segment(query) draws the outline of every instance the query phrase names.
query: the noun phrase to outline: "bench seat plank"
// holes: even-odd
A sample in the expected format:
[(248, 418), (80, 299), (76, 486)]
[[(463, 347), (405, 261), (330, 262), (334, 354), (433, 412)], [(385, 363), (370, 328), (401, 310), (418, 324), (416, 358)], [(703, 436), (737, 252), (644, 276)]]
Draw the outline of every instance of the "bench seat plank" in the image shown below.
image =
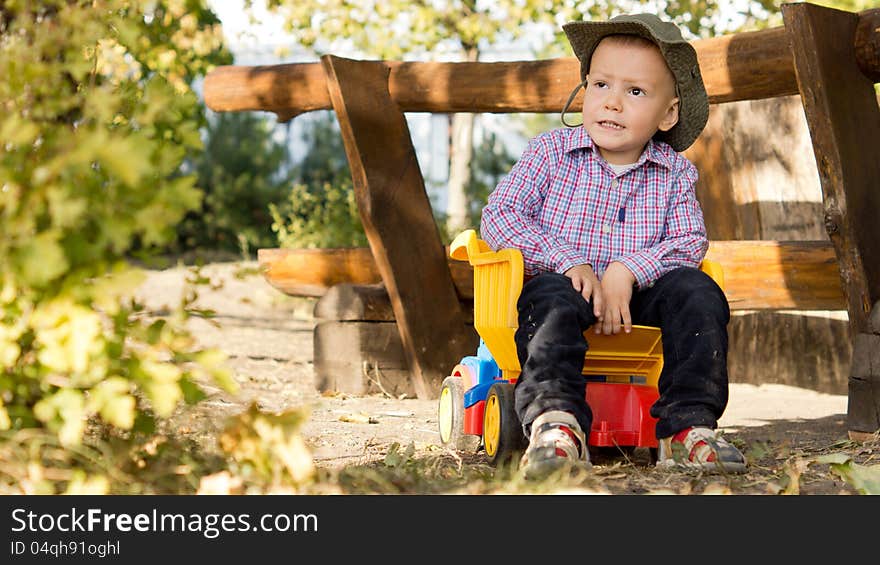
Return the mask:
[[(830, 242), (824, 241), (712, 241), (706, 258), (720, 262), (724, 270), (725, 289), (732, 310), (766, 309), (771, 310), (836, 310), (845, 309), (837, 260)], [(382, 280), (368, 247), (345, 249), (259, 249), (258, 259), (266, 281), (275, 288), (289, 295), (318, 297), (324, 295), (330, 287), (341, 283), (378, 284)], [(450, 259), (448, 263), (458, 297), (462, 300), (473, 300), (473, 272), (469, 263)]]

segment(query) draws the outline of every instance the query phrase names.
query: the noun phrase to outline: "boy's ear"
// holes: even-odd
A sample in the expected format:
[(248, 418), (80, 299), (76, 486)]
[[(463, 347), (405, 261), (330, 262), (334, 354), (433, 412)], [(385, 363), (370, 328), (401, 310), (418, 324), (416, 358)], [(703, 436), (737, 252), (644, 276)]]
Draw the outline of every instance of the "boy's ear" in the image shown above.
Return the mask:
[(679, 98), (673, 98), (666, 113), (662, 119), (658, 127), (659, 131), (668, 131), (677, 124), (679, 117)]

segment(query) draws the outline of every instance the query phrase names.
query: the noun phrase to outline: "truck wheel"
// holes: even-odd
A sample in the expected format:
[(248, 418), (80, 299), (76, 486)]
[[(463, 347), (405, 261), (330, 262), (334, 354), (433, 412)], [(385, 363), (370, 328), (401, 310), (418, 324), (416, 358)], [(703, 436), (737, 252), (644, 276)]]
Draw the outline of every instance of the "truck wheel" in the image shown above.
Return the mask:
[(513, 390), (515, 386), (510, 383), (504, 382), (492, 384), (488, 392), (484, 413), (483, 434), (483, 443), (489, 461), (493, 464), (505, 463), (521, 455), (527, 446), (527, 442), (523, 432), (521, 423), (515, 411)]
[(464, 421), (464, 394), (462, 378), (457, 376), (449, 376), (442, 382), (438, 405), (438, 421), (441, 444), (457, 451), (468, 452), (475, 452), (479, 445), (479, 436), (464, 433), (463, 427)]

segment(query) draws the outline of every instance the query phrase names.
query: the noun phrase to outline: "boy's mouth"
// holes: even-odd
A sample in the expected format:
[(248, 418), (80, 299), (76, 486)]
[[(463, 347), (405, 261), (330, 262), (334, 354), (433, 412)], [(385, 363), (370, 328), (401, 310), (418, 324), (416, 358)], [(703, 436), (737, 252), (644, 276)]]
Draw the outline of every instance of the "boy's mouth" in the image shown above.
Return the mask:
[(613, 121), (604, 120), (597, 123), (602, 127), (617, 130), (621, 130), (625, 127)]

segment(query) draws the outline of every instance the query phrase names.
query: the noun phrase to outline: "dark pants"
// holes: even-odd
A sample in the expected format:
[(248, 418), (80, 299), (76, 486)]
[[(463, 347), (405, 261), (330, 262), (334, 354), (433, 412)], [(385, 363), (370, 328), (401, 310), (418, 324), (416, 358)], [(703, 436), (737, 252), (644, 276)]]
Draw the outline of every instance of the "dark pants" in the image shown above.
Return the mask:
[[(710, 277), (698, 269), (678, 268), (658, 279), (652, 287), (634, 292), (630, 307), (633, 324), (660, 327), (662, 335), (664, 362), (658, 385), (660, 398), (651, 408), (651, 415), (658, 419), (656, 434), (658, 438), (667, 437), (687, 427), (704, 426), (715, 428), (728, 402), (727, 366), (729, 307), (723, 292)], [(535, 418), (547, 410), (565, 410), (575, 415), (585, 433), (589, 434), (593, 415), (585, 399), (586, 380), (581, 373), (588, 344), (583, 334), (596, 320), (590, 303), (572, 287), (571, 280), (561, 274), (545, 273), (526, 281), (518, 301), (519, 327), (514, 336), (522, 371), (515, 387), (515, 406), (527, 436)]]

